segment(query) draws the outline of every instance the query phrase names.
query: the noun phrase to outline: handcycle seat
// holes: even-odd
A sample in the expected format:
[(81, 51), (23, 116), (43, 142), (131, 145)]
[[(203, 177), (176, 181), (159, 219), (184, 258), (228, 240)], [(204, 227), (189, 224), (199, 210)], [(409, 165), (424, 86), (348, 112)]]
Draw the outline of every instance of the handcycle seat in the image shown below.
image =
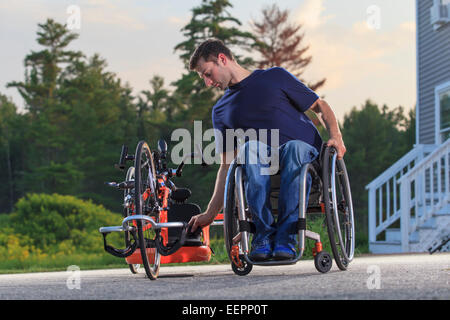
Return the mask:
[[(192, 216), (196, 215), (201, 213), (201, 209), (197, 204), (189, 203), (175, 203), (177, 202), (169, 204), (168, 217), (168, 222), (189, 222)], [(184, 246), (203, 246), (200, 233), (201, 229), (198, 227), (198, 232), (192, 233), (188, 233), (184, 242)], [(181, 238), (182, 228), (168, 228), (168, 244), (171, 245)]]
[(176, 190), (171, 192), (170, 198), (176, 202), (177, 203), (182, 203), (188, 199), (191, 195), (192, 194), (191, 190), (190, 190), (186, 188), (177, 188)]

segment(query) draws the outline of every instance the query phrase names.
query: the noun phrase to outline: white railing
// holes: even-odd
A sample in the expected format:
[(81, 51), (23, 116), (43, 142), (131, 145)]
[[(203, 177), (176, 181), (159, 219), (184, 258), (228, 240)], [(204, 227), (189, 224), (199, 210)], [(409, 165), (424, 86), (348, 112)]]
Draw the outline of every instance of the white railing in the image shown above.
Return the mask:
[(435, 145), (417, 145), (409, 152), (369, 184), (365, 187), (369, 192), (369, 243), (377, 242), (377, 236), (384, 231), (394, 223), (401, 218), (401, 207), (403, 204), (400, 200), (400, 190), (398, 182), (403, 176), (409, 172), (430, 153), (437, 148)]
[(450, 200), (450, 173), (449, 169), (450, 165), (450, 138), (425, 158), (399, 180), (401, 196), (401, 236), (402, 252), (409, 252), (409, 245), (410, 235), (436, 212), (448, 204)]

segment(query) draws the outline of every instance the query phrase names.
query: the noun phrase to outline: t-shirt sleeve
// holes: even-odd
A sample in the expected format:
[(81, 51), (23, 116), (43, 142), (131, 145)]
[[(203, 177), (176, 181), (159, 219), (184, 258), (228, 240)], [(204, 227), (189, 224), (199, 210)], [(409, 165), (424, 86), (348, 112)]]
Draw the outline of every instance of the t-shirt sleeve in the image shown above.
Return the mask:
[(213, 110), (212, 115), (212, 121), (214, 132), (215, 142), (216, 154), (220, 154), (224, 152), (224, 147), (225, 149), (224, 143), (225, 131), (225, 127)]
[(277, 75), (281, 84), (281, 89), (293, 105), (300, 111), (304, 112), (310, 108), (319, 97), (318, 95), (288, 71), (282, 68), (276, 68)]

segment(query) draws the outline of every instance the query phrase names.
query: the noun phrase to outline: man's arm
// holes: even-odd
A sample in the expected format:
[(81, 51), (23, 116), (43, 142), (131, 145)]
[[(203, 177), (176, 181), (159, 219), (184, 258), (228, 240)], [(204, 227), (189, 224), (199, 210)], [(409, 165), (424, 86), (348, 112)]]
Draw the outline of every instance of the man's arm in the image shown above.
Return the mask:
[(338, 153), (338, 158), (342, 159), (346, 151), (346, 150), (339, 127), (337, 120), (333, 111), (326, 101), (319, 98), (311, 107), (311, 111), (312, 110), (320, 117), (321, 117), (325, 125), (330, 136), (330, 138), (327, 143), (328, 146), (334, 146)]
[(230, 164), (226, 160), (226, 151), (222, 155), (222, 162), (219, 168), (217, 175), (213, 194), (206, 210), (206, 211), (198, 215), (194, 216), (190, 219), (189, 224), (191, 227), (191, 231), (193, 232), (199, 227), (204, 227), (211, 224), (214, 220), (218, 213), (223, 209), (226, 178)]

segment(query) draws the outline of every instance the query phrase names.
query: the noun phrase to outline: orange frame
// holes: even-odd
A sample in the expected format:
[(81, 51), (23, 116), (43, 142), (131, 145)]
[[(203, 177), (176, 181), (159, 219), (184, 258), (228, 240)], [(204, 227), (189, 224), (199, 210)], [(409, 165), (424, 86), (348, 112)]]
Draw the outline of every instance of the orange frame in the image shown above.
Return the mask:
[[(186, 246), (182, 247), (173, 254), (166, 256), (161, 256), (160, 264), (194, 262), (209, 261), (211, 257), (212, 252), (210, 248), (210, 241), (209, 226), (207, 226), (202, 228), (204, 245), (201, 246), (191, 247)], [(160, 222), (163, 223), (168, 222), (168, 198), (171, 190), (165, 186), (166, 177), (158, 178), (158, 180), (161, 187), (157, 198), (162, 199), (162, 209), (160, 213)], [(142, 264), (142, 259), (140, 250), (136, 250), (134, 253), (125, 259), (128, 264)], [(163, 239), (163, 244), (167, 246), (168, 238), (168, 228), (161, 228), (161, 235)], [(155, 252), (155, 248), (148, 248), (147, 251), (150, 263), (153, 263)], [(150, 195), (150, 191), (148, 188), (143, 195), (143, 199), (146, 200)], [(214, 220), (223, 220), (223, 214), (219, 214)], [(149, 223), (144, 229), (145, 230), (152, 227)], [(135, 213), (133, 207), (133, 215)]]

